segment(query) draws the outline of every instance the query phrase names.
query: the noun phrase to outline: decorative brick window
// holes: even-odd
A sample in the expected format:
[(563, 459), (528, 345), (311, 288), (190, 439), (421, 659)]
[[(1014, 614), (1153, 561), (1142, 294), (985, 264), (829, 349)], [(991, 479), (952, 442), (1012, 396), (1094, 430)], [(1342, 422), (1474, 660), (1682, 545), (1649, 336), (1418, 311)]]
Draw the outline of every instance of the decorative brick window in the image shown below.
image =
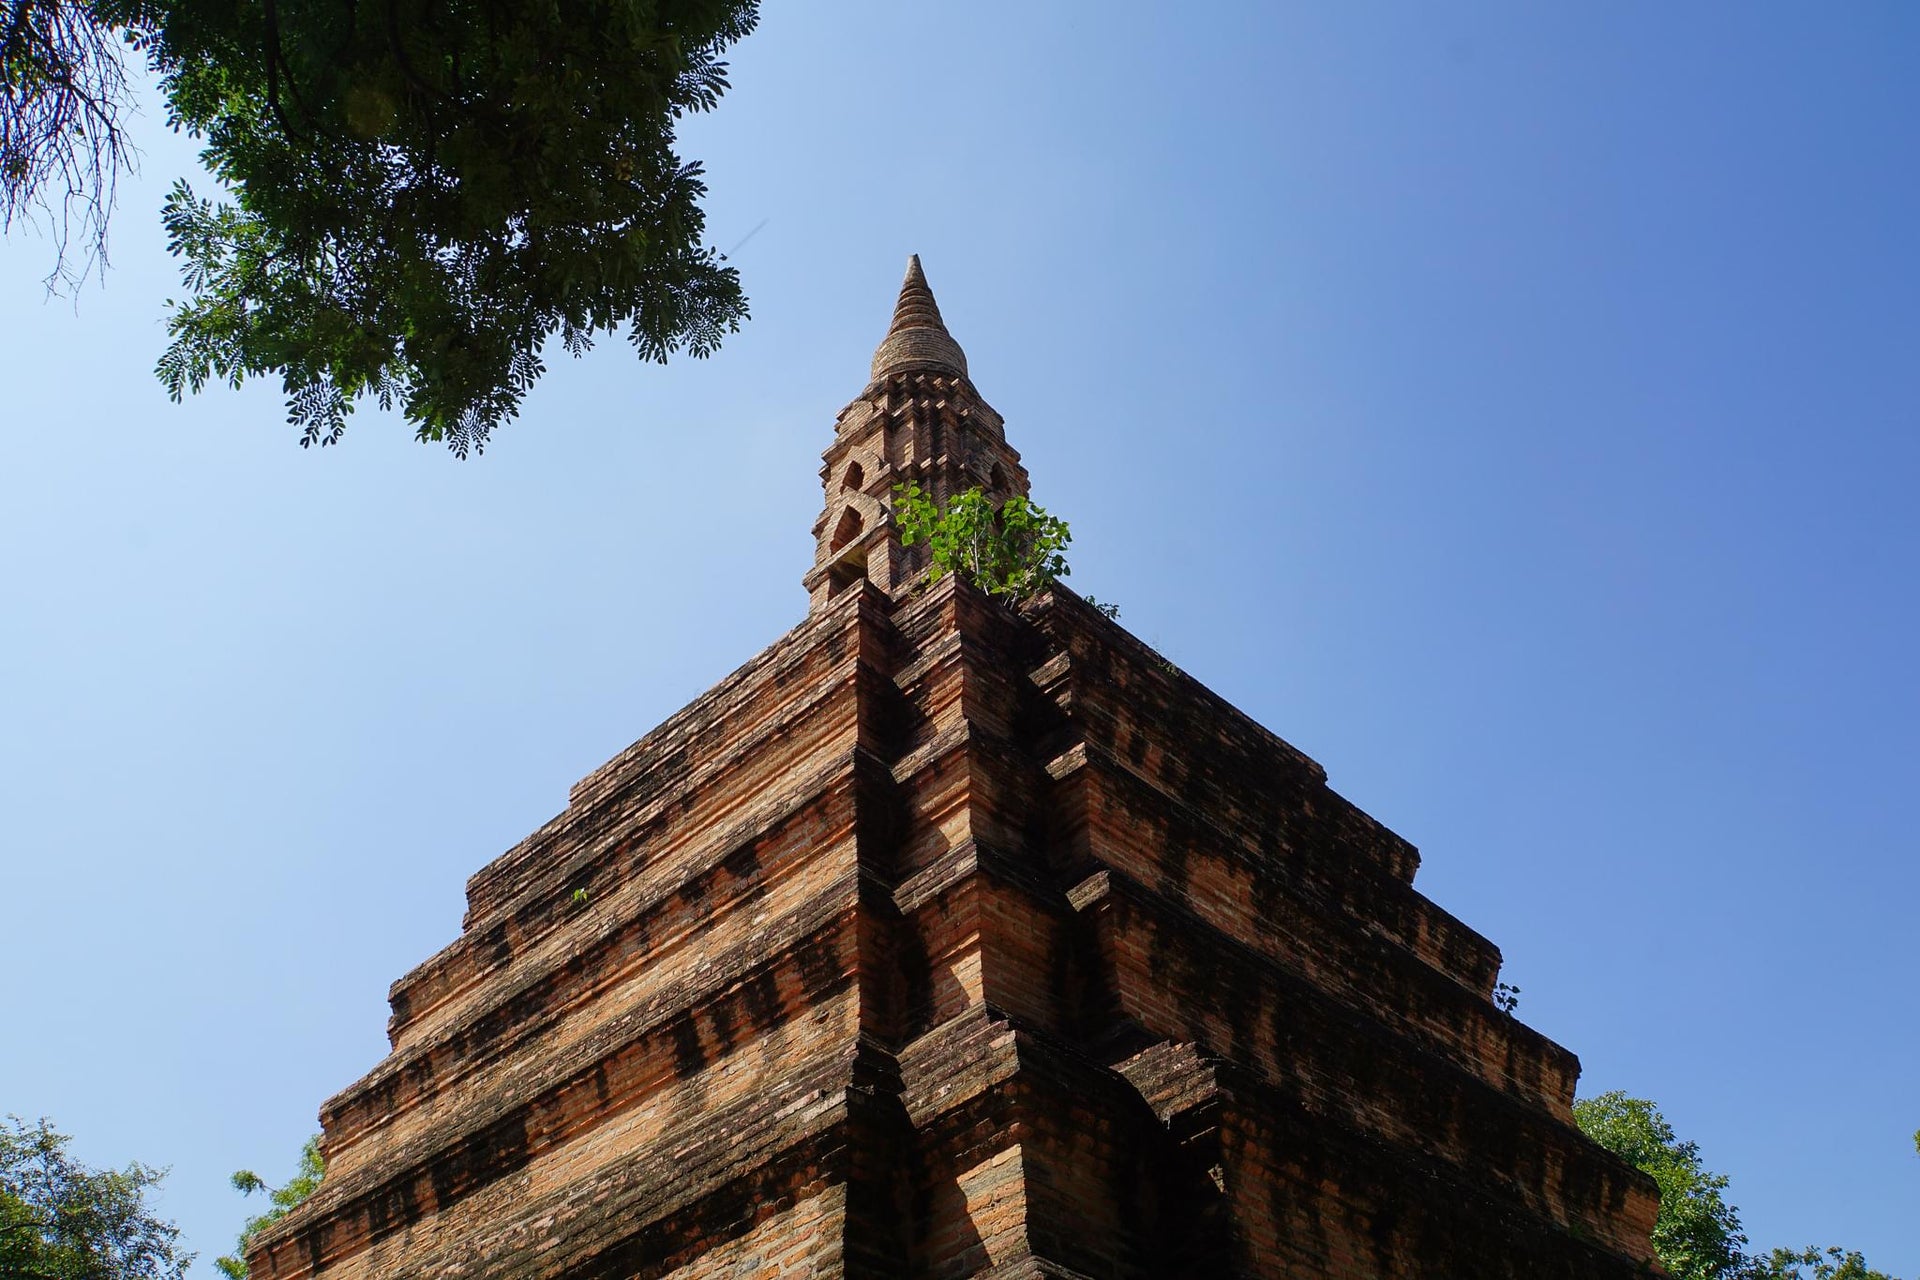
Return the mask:
[(830, 551), (837, 552), (863, 532), (864, 522), (858, 512), (849, 506), (844, 512), (836, 526), (830, 544)]

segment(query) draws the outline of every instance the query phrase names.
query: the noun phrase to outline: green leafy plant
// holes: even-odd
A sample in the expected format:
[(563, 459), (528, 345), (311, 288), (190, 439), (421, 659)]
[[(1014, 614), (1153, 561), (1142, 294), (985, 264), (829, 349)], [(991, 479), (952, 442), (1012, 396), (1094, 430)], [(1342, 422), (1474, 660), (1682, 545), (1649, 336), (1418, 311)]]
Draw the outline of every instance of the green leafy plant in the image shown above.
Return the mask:
[(265, 1227), (283, 1217), (311, 1196), (319, 1188), (324, 1176), (324, 1160), (319, 1149), (319, 1138), (316, 1134), (303, 1145), (295, 1175), (282, 1187), (274, 1188), (250, 1170), (237, 1171), (230, 1177), (233, 1187), (247, 1197), (261, 1191), (267, 1195), (271, 1206), (266, 1212), (248, 1218), (241, 1231), (234, 1254), (216, 1259), (216, 1267), (229, 1280), (247, 1280), (246, 1252), (254, 1236)]
[(928, 583), (952, 572), (986, 592), (1016, 605), (1030, 598), (1070, 572), (1063, 551), (1072, 538), (1067, 523), (1018, 494), (996, 506), (977, 485), (940, 505), (915, 483), (895, 486), (894, 518), (904, 546), (926, 545), (929, 552)]
[(1503, 982), (1497, 983), (1492, 996), (1495, 1006), (1502, 1012), (1511, 1015), (1518, 1006), (1521, 989), (1517, 986)]
[(1090, 595), (1081, 597), (1095, 611), (1111, 621), (1117, 621), (1120, 616), (1120, 607), (1116, 604), (1103, 602)]

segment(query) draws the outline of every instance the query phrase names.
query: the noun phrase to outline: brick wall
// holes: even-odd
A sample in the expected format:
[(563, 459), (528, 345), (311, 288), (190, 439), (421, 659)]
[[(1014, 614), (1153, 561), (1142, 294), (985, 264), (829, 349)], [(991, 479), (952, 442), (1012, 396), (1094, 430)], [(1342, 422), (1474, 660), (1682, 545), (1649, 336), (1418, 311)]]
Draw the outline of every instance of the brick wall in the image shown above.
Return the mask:
[[(312, 1201), (258, 1237), (249, 1257), (257, 1280), (440, 1278), (482, 1280), (633, 1280), (640, 1277), (1622, 1277), (1645, 1273), (1652, 1184), (1584, 1140), (1570, 1124), (1575, 1058), (1491, 1005), (1498, 950), (1413, 889), (1417, 852), (1327, 787), (1324, 772), (1062, 589), (1015, 613), (955, 580), (893, 594), (858, 576), (820, 591), (808, 621), (574, 788), (566, 811), (472, 877), (462, 936), (393, 986), (390, 1057), (322, 1108), (328, 1175)], [(874, 414), (927, 437), (958, 422), (1004, 448), (995, 416), (918, 373), (845, 423), (844, 453), (867, 448), (866, 479), (891, 466)]]

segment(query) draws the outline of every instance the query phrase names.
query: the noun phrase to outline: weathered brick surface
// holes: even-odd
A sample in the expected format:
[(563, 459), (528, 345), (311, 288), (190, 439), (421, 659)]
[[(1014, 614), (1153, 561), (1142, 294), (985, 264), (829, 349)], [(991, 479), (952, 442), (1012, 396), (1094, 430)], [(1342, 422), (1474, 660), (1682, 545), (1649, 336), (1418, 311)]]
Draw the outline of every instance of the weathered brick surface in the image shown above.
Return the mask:
[(249, 1256), (256, 1280), (553, 1280), (907, 1278), (1513, 1277), (1606, 1280), (1646, 1273), (1655, 1203), (1650, 1182), (1582, 1139), (1570, 1121), (1576, 1059), (1491, 1004), (1499, 951), (1415, 890), (1416, 850), (1329, 789), (1321, 767), (1229, 706), (1064, 589), (1012, 609), (951, 578), (927, 589), (885, 515), (892, 485), (908, 478), (943, 496), (978, 482), (1003, 495), (1027, 486), (998, 416), (979, 399), (916, 267), (870, 383), (828, 449), (809, 619), (572, 790), (567, 810), (472, 878), (462, 936), (393, 985), (389, 1058), (322, 1108), (326, 1180), (308, 1204), (259, 1236)]

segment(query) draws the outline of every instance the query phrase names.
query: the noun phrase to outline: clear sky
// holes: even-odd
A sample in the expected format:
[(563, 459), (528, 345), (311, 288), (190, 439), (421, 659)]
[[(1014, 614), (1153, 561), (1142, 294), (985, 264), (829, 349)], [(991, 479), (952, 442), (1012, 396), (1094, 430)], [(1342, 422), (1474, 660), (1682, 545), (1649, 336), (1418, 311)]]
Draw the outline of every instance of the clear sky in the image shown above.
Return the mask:
[(1074, 526), (1073, 586), (1120, 603), (1124, 624), (1327, 767), (1334, 786), (1423, 849), (1422, 890), (1502, 946), (1524, 1019), (1580, 1054), (1585, 1094), (1618, 1088), (1655, 1099), (1731, 1185), (1756, 1246), (1844, 1243), (1900, 1277), (1920, 1276), (1920, 1023), (1915, 970), (1920, 406), (1920, 9), (1908, 4), (853, 4), (776, 2), (734, 59), (736, 89), (684, 141), (712, 170), (711, 235), (743, 271), (755, 318), (713, 361), (641, 367), (620, 341), (553, 370), (482, 458), (461, 463), (370, 411), (329, 451), (300, 451), (271, 385), (169, 405), (151, 373), (175, 276), (156, 227), (162, 191), (192, 157), (148, 112), (144, 178), (125, 189), (106, 288), (42, 304), (46, 246), (17, 235), (0, 250), (0, 1112), (51, 1116), (91, 1162), (171, 1164), (164, 1200), (210, 1274), (248, 1208), (224, 1184), (243, 1165), (279, 1181), (327, 1098), (383, 1055), (387, 984), (457, 935), (466, 877), (564, 806), (567, 786), (796, 623), (833, 414), (861, 389), (908, 253), (917, 250), (982, 392), (1005, 415), (1041, 502)]

